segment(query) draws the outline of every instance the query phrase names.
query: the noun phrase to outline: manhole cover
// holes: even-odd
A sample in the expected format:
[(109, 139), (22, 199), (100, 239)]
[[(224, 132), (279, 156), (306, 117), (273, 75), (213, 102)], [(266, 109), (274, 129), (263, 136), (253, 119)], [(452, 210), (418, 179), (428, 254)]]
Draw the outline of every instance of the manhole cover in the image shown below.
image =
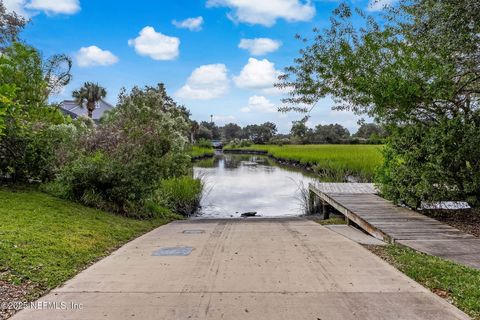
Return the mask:
[(192, 252), (193, 248), (185, 246), (186, 247), (172, 247), (162, 248), (153, 252), (151, 256), (187, 256)]
[(181, 233), (188, 234), (200, 234), (205, 233), (205, 230), (197, 229), (194, 229), (190, 230), (185, 230)]

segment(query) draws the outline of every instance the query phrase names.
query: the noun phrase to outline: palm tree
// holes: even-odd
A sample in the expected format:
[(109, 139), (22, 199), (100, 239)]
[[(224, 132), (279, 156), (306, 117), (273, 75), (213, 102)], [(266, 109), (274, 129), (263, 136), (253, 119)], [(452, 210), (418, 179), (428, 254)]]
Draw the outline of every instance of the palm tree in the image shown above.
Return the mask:
[(79, 90), (75, 90), (72, 95), (75, 99), (75, 101), (82, 109), (84, 106), (85, 101), (88, 112), (88, 117), (91, 118), (98, 102), (99, 101), (106, 96), (106, 89), (98, 84), (90, 82), (86, 82)]

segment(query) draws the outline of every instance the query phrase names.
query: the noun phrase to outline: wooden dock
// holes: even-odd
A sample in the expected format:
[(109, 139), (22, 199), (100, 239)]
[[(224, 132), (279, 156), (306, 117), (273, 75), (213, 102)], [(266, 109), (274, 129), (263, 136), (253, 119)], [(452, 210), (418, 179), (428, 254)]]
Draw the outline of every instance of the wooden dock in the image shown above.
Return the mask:
[(310, 207), (316, 211), (320, 209), (324, 215), (324, 218), (328, 218), (327, 206), (331, 206), (344, 215), (348, 222), (352, 222), (376, 238), (391, 243), (398, 243), (422, 252), (452, 260), (471, 267), (480, 268), (480, 239), (433, 219), (412, 210), (394, 205), (393, 203), (378, 196), (374, 184), (352, 183), (321, 183), (315, 185), (309, 184), (310, 198)]

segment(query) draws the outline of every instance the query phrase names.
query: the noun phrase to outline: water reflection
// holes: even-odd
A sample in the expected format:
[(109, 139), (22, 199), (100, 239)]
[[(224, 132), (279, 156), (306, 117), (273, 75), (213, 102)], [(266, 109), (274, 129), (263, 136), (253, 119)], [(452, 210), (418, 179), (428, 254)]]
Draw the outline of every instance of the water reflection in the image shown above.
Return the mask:
[(303, 214), (299, 187), (300, 183), (306, 185), (315, 180), (300, 172), (291, 170), (275, 165), (268, 157), (255, 155), (218, 155), (214, 158), (200, 161), (194, 164), (194, 171), (196, 176), (202, 176), (206, 183), (206, 194), (202, 201), (202, 207), (199, 213), (201, 217), (219, 218), (240, 217), (242, 212), (256, 211), (258, 215), (265, 217), (296, 216)]

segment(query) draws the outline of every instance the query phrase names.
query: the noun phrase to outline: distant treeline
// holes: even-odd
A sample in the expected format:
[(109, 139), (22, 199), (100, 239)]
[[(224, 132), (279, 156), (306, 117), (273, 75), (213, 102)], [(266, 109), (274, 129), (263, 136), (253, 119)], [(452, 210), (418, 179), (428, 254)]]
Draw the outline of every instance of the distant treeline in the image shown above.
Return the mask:
[(200, 123), (194, 122), (192, 125), (192, 140), (196, 141), (205, 140), (219, 140), (227, 142), (246, 140), (256, 144), (363, 144), (381, 144), (387, 136), (387, 132), (379, 125), (372, 123), (366, 123), (361, 125), (355, 134), (351, 134), (348, 129), (339, 124), (318, 125), (314, 128), (308, 128), (303, 121), (293, 121), (291, 130), (289, 134), (279, 134), (276, 125), (271, 122), (266, 122), (262, 124), (249, 125), (242, 127), (234, 123), (230, 123), (223, 126), (218, 126), (214, 123), (204, 121)]

